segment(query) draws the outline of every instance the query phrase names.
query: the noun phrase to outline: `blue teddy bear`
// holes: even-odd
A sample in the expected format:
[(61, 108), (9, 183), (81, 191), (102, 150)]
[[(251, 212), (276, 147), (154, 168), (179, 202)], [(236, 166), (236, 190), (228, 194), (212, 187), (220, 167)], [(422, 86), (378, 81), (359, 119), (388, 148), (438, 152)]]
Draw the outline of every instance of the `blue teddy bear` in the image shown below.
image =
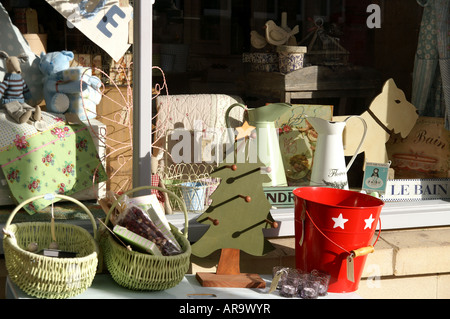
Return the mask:
[(77, 114), (80, 120), (84, 120), (96, 117), (96, 107), (100, 102), (102, 95), (100, 91), (102, 84), (100, 79), (92, 74), (91, 68), (79, 67), (70, 67), (70, 63), (74, 57), (73, 51), (61, 51), (48, 53), (41, 52), (39, 68), (44, 75), (44, 84), (43, 88), (47, 111), (53, 113), (61, 114), (68, 112)]

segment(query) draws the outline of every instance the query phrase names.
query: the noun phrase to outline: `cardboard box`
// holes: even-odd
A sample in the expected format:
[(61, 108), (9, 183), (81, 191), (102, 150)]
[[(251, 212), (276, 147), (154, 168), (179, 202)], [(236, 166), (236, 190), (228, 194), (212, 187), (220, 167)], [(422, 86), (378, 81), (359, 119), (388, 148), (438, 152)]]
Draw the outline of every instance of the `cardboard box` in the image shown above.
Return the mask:
[(25, 34), (23, 34), (23, 35), (25, 39), (28, 43), (33, 53), (37, 55), (38, 56), (40, 56), (41, 52), (47, 53), (47, 34), (27, 33)]
[(112, 59), (109, 71), (109, 75), (111, 79), (110, 81), (115, 83), (117, 85), (127, 85), (128, 80), (131, 84), (133, 81), (133, 53), (126, 53), (117, 63)]
[(116, 192), (123, 192), (132, 188), (132, 165), (133, 161), (132, 140), (132, 110), (125, 119), (130, 121), (128, 122), (118, 121), (119, 116), (124, 111), (123, 107), (130, 98), (126, 87), (119, 87), (105, 86), (104, 96), (97, 108), (97, 112), (98, 120), (107, 126), (107, 134), (105, 142), (108, 156), (106, 162), (106, 170), (109, 177), (107, 184), (107, 189)]
[(78, 53), (74, 53), (74, 59), (70, 62), (70, 67), (88, 67), (92, 69), (92, 75), (95, 76), (99, 77), (100, 79), (104, 76), (100, 70), (102, 70), (102, 56), (99, 54)]
[(39, 27), (38, 22), (37, 11), (31, 8), (14, 8), (14, 23), (22, 34), (29, 33), (39, 33)]

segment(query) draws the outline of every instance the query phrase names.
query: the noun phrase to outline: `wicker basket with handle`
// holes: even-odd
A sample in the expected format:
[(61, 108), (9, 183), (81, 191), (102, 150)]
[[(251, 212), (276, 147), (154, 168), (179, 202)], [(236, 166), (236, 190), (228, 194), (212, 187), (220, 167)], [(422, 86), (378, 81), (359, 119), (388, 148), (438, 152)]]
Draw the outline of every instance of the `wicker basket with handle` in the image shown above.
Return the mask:
[[(15, 208), (9, 217), (5, 225), (3, 243), (6, 267), (10, 278), (22, 291), (33, 297), (49, 299), (60, 299), (73, 297), (83, 292), (91, 285), (97, 271), (99, 249), (95, 238), (97, 234), (97, 227), (94, 217), (86, 206), (77, 200), (68, 196), (57, 194), (46, 194), (37, 196), (24, 201)], [(86, 230), (78, 226), (65, 223), (55, 223), (52, 230), (52, 223), (46, 222), (27, 222), (10, 224), (18, 211), (28, 203), (41, 198), (53, 199), (55, 197), (71, 201), (81, 207), (88, 215), (92, 223), (94, 237)], [(31, 243), (36, 243), (42, 248), (48, 248), (55, 235), (59, 250), (77, 253), (75, 258), (55, 258), (34, 253), (27, 250), (27, 246)]]
[(119, 202), (127, 195), (144, 190), (154, 189), (166, 193), (176, 199), (180, 205), (185, 217), (185, 226), (183, 234), (175, 227), (171, 225), (171, 232), (180, 245), (182, 250), (181, 254), (170, 256), (157, 256), (128, 249), (118, 242), (105, 226), (100, 226), (99, 238), (105, 264), (113, 279), (120, 285), (131, 290), (153, 291), (169, 289), (177, 285), (184, 277), (189, 268), (191, 252), (191, 247), (188, 238), (188, 217), (186, 207), (183, 201), (176, 195), (167, 189), (154, 186), (141, 186), (128, 191), (123, 194), (113, 203), (108, 212), (105, 221), (105, 225), (108, 225), (112, 213)]

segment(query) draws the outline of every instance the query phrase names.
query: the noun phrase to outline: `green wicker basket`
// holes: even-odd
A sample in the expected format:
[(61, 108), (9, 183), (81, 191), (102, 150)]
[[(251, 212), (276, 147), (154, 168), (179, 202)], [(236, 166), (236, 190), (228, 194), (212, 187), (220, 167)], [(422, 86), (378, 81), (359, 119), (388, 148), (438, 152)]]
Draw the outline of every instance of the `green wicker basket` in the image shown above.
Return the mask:
[(186, 207), (183, 201), (172, 192), (166, 189), (154, 186), (141, 186), (126, 192), (114, 202), (108, 212), (104, 223), (108, 225), (109, 219), (115, 208), (125, 195), (144, 190), (153, 189), (168, 193), (169, 196), (173, 196), (179, 203), (185, 216), (185, 226), (183, 234), (175, 227), (171, 225), (171, 231), (183, 250), (182, 254), (171, 256), (158, 256), (129, 250), (115, 240), (109, 231), (104, 226), (100, 226), (100, 231), (99, 238), (105, 264), (115, 282), (122, 286), (131, 290), (154, 291), (169, 289), (177, 285), (184, 277), (190, 266), (191, 247), (188, 238), (188, 217)]
[(25, 248), (32, 242), (36, 242), (42, 248), (48, 248), (52, 240), (51, 222), (24, 222), (11, 225), (13, 218), (20, 209), (27, 204), (37, 199), (44, 198), (50, 194), (33, 197), (23, 202), (15, 208), (9, 217), (5, 226), (3, 243), (6, 267), (10, 278), (22, 291), (33, 297), (49, 299), (58, 299), (69, 298), (80, 294), (90, 287), (97, 271), (99, 249), (95, 239), (97, 232), (97, 227), (94, 217), (86, 206), (77, 200), (64, 195), (54, 194), (49, 195), (74, 202), (88, 214), (92, 222), (94, 237), (86, 230), (78, 226), (64, 223), (55, 223), (54, 231), (60, 250), (78, 253), (76, 258), (55, 258), (29, 252)]

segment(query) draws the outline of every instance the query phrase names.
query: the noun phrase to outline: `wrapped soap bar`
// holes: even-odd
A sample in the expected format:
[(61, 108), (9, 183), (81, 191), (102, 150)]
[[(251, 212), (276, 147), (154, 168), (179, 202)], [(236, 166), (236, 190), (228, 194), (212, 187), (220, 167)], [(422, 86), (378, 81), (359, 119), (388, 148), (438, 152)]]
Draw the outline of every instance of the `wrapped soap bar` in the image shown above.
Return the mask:
[(151, 195), (129, 198), (129, 203), (133, 204), (143, 209), (150, 218), (151, 220), (166, 237), (179, 249), (181, 249), (181, 247), (175, 238), (171, 231), (171, 228), (169, 224), (163, 209), (155, 194), (151, 194)]
[(164, 256), (169, 256), (179, 254), (182, 252), (171, 240), (167, 238), (155, 224), (151, 220), (148, 215), (144, 212), (142, 208), (132, 204), (129, 204), (116, 218), (116, 225), (124, 227), (130, 231), (154, 243)]
[(125, 241), (135, 247), (139, 249), (157, 256), (162, 256), (161, 250), (157, 247), (155, 243), (133, 232), (122, 226), (117, 225), (113, 227), (113, 232)]
[(297, 287), (292, 285), (282, 285), (281, 289), (280, 290), (280, 296), (286, 297), (290, 298), (298, 296), (297, 295)]

